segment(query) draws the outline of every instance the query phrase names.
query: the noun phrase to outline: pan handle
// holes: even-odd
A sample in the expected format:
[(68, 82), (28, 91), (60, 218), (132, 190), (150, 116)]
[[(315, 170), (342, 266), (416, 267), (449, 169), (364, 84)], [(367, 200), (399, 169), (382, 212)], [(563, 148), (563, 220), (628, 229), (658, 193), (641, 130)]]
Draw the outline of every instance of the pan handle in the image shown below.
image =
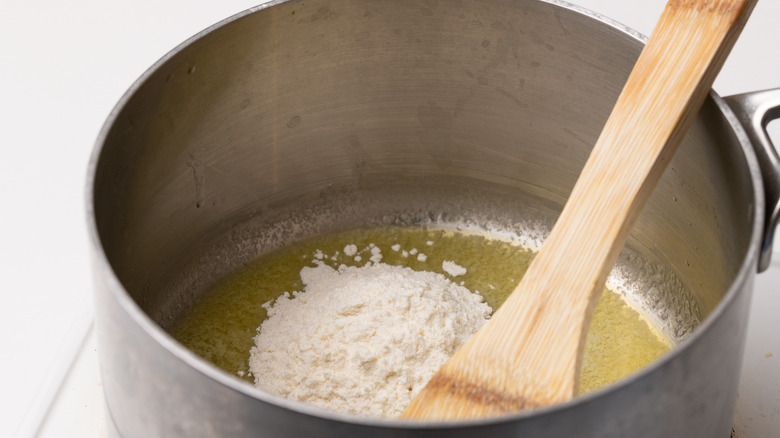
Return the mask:
[(757, 155), (763, 179), (766, 201), (766, 216), (757, 272), (762, 272), (769, 267), (772, 251), (773, 237), (780, 218), (780, 157), (777, 150), (772, 144), (766, 129), (770, 121), (780, 118), (780, 88), (729, 96), (724, 99), (738, 118), (749, 138)]

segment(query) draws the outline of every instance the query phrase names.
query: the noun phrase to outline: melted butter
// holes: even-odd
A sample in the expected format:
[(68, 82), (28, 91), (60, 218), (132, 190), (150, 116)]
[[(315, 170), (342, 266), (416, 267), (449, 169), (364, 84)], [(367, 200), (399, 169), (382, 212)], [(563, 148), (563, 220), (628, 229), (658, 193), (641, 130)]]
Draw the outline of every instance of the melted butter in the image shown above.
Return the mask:
[[(299, 274), (302, 267), (311, 264), (316, 250), (335, 258), (323, 260), (335, 268), (341, 264), (360, 266), (366, 263), (372, 255), (370, 249), (372, 244), (380, 249), (383, 263), (407, 266), (413, 269), (438, 272), (473, 291), (478, 291), (494, 310), (506, 299), (526, 270), (535, 253), (520, 246), (478, 235), (438, 229), (383, 228), (354, 231), (319, 237), (291, 245), (261, 257), (246, 267), (224, 278), (177, 320), (170, 333), (186, 347), (230, 374), (239, 374), (250, 383), (254, 379), (247, 373), (249, 354), (257, 328), (267, 316), (262, 304), (284, 293), (303, 289)], [(650, 363), (670, 349), (671, 344), (660, 331), (624, 300), (622, 296), (610, 290), (605, 290), (597, 306), (586, 341), (581, 372), (580, 393), (588, 392), (618, 380)], [(442, 262), (450, 260), (467, 269), (467, 274), (453, 278), (443, 271)], [(351, 244), (357, 245), (360, 262), (344, 254), (344, 247)], [(401, 246), (397, 252), (391, 248), (395, 245)], [(425, 255), (424, 259), (417, 259), (420, 253)]]

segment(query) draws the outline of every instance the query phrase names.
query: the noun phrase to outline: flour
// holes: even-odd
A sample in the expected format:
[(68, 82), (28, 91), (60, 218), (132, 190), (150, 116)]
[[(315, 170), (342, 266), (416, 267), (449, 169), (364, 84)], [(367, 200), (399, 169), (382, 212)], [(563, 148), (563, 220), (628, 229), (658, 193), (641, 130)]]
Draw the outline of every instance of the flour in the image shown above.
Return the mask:
[[(440, 274), (374, 262), (361, 267), (340, 266), (337, 270), (315, 258), (315, 267), (303, 267), (300, 274), (305, 287), (303, 291), (286, 293), (274, 302), (265, 303), (269, 317), (262, 323), (250, 353), (250, 369), (257, 387), (278, 395), (332, 410), (373, 417), (397, 417), (433, 375), (451, 356), (489, 317), (491, 310), (480, 295), (453, 283)], [(375, 250), (372, 254), (376, 260), (378, 254)], [(345, 253), (353, 253), (351, 246)]]
[(454, 277), (457, 276), (464, 275), (467, 273), (467, 269), (459, 265), (452, 261), (444, 261), (442, 264), (442, 268), (445, 272)]
[(350, 244), (344, 247), (344, 254), (351, 257), (356, 255), (358, 250), (357, 246), (354, 244)]

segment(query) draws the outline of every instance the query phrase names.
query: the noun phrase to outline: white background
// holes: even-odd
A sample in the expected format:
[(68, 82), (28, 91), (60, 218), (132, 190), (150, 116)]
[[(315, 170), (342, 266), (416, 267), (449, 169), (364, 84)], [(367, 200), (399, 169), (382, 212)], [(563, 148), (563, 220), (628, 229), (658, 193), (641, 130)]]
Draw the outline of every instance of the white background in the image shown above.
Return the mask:
[[(138, 0), (130, 2), (86, 0), (59, 1), (3, 0), (0, 4), (0, 232), (0, 279), (4, 294), (0, 312), (0, 344), (3, 350), (0, 372), (0, 436), (34, 436), (92, 322), (91, 282), (88, 264), (84, 193), (86, 167), (96, 135), (113, 105), (136, 78), (166, 52), (204, 28), (263, 0)], [(780, 86), (780, 0), (761, 0), (713, 88), (724, 95)], [(663, 7), (664, 0), (581, 0), (573, 2), (590, 8), (649, 35)], [(763, 287), (777, 290), (772, 284)]]

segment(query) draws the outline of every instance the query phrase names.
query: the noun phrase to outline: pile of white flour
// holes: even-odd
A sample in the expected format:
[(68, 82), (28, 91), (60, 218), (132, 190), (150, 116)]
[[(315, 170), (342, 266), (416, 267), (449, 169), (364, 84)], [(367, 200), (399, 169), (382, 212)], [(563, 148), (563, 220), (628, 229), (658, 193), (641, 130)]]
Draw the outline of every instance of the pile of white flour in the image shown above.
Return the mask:
[(444, 275), (374, 262), (361, 267), (341, 267), (334, 269), (318, 261), (316, 267), (304, 267), (300, 274), (305, 287), (303, 291), (285, 294), (273, 303), (265, 303), (269, 318), (262, 323), (251, 352), (249, 365), (257, 387), (281, 396), (333, 410), (374, 417), (397, 417), (433, 375), (451, 356), (489, 317), (491, 310), (480, 295), (449, 281)]

